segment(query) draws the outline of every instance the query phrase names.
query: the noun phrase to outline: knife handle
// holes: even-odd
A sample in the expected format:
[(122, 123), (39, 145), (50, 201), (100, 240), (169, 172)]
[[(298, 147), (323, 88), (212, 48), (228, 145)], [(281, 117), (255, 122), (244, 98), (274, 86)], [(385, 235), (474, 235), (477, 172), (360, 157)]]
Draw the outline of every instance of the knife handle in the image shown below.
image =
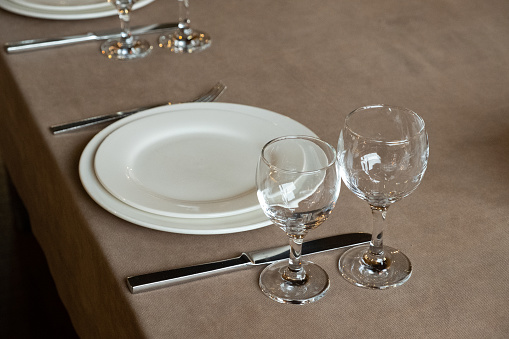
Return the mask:
[(240, 257), (214, 262), (193, 266), (174, 269), (158, 272), (129, 277), (127, 279), (127, 284), (130, 291), (134, 294), (161, 288), (191, 281), (239, 269), (249, 268), (252, 264), (247, 255), (243, 253)]
[(88, 34), (65, 37), (58, 38), (38, 39), (25, 40), (16, 42), (11, 42), (5, 43), (5, 49), (7, 53), (16, 53), (40, 49), (52, 47), (63, 46), (83, 42), (89, 41), (93, 41), (98, 39), (97, 35), (93, 33), (86, 33)]
[(50, 126), (50, 130), (52, 134), (57, 134), (66, 132), (102, 123), (115, 121), (146, 109), (154, 108), (169, 103), (162, 103), (157, 105), (153, 105), (128, 111), (123, 111), (105, 115), (98, 116), (87, 118), (80, 120), (63, 124)]

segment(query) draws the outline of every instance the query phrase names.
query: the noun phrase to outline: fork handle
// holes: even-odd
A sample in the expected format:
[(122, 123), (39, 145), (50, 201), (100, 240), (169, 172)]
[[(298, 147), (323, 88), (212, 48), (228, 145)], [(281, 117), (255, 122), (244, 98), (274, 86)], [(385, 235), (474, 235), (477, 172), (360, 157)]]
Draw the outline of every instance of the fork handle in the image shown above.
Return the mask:
[(165, 105), (172, 105), (168, 102), (160, 104), (137, 108), (132, 110), (116, 112), (117, 113), (110, 114), (87, 118), (72, 122), (56, 125), (51, 126), (50, 130), (52, 134), (57, 134), (66, 132), (74, 130), (85, 127), (91, 126), (102, 123), (107, 122), (115, 121), (120, 119), (131, 115), (141, 111)]
[[(153, 108), (173, 104), (170, 102), (165, 102), (156, 105), (152, 105), (138, 108), (132, 110), (116, 112), (117, 113), (110, 114), (87, 118), (72, 122), (50, 126), (50, 130), (52, 134), (58, 134), (106, 122), (118, 120), (141, 111)], [(191, 101), (192, 102), (211, 102), (216, 100), (226, 89), (226, 87), (222, 81), (219, 81), (214, 87), (204, 94)]]

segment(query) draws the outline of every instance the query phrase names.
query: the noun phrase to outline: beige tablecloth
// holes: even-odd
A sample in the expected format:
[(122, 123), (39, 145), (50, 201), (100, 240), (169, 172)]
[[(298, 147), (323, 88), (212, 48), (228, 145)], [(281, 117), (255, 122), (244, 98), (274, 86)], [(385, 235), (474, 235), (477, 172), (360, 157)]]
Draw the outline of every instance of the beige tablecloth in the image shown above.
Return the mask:
[[(214, 38), (212, 48), (194, 55), (173, 55), (157, 47), (146, 59), (129, 62), (114, 62), (100, 55), (98, 42), (14, 55), (0, 52), (0, 145), (3, 158), (30, 215), (33, 231), (46, 256), (62, 300), (79, 335), (84, 338), (292, 338), (297, 337), (352, 338), (507, 338), (509, 327), (508, 215), (509, 187), (509, 5), (506, 0), (381, 1), (191, 0), (192, 25), (205, 30)], [(415, 267), (411, 279), (401, 287), (380, 292), (353, 287), (340, 276), (337, 266), (339, 250), (312, 257), (330, 273), (331, 289), (323, 300), (304, 306), (278, 304), (265, 297), (256, 285), (260, 267), (132, 296), (125, 285), (126, 276), (233, 257), (244, 251), (286, 243), (284, 234), (274, 226), (230, 235), (198, 236), (167, 233), (136, 226), (105, 211), (88, 196), (78, 178), (79, 155), (100, 127), (60, 136), (50, 135), (48, 125), (168, 100), (187, 101), (221, 79), (229, 86), (221, 101), (265, 108), (293, 118), (335, 145), (346, 114), (359, 106), (377, 103), (396, 104), (414, 109), (426, 120), (430, 142), (430, 163), (422, 183), (414, 193), (391, 208), (385, 242), (406, 252)], [(70, 21), (35, 19), (0, 10), (0, 42), (73, 34), (119, 26), (117, 17)], [(371, 231), (369, 207), (344, 187), (330, 220), (309, 235), (310, 239), (344, 232)], [(176, 20), (177, 1), (157, 1), (133, 13), (133, 25)], [(154, 44), (157, 36), (147, 36)]]

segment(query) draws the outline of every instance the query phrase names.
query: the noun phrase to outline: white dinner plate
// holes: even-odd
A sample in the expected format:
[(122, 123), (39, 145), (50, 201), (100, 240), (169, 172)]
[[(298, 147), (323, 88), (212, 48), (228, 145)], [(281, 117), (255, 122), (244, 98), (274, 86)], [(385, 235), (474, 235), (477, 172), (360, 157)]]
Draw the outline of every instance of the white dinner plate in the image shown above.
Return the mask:
[[(80, 6), (47, 6), (35, 0), (29, 4), (27, 0), (0, 0), (0, 7), (8, 11), (21, 15), (45, 19), (62, 20), (73, 20), (90, 19), (116, 15), (118, 15), (118, 13), (114, 6), (105, 1), (103, 5), (99, 4), (92, 4)], [(147, 5), (155, 0), (140, 0), (133, 6), (133, 11)], [(68, 4), (69, 0), (66, 1)]]
[[(94, 161), (97, 150), (105, 138), (111, 133), (119, 128), (137, 120), (163, 113), (167, 113), (169, 109), (179, 110), (188, 108), (193, 109), (201, 108), (205, 110), (212, 109), (237, 110), (248, 116), (248, 112), (265, 117), (271, 117), (275, 119), (274, 123), (283, 126), (287, 124), (295, 124), (294, 120), (269, 111), (247, 106), (221, 103), (193, 103), (161, 107), (149, 110), (121, 120), (107, 127), (96, 135), (85, 148), (81, 156), (79, 168), (80, 178), (87, 193), (103, 208), (120, 218), (141, 226), (162, 231), (186, 234), (222, 234), (239, 232), (251, 230), (266, 226), (271, 223), (260, 208), (246, 213), (215, 218), (180, 218), (161, 215), (147, 212), (126, 204), (109, 193), (102, 185), (95, 174)], [(309, 135), (316, 135), (311, 131), (302, 125)], [(303, 134), (301, 128), (299, 130), (289, 134)]]
[(189, 105), (167, 106), (165, 112), (136, 120), (117, 129), (106, 137), (98, 149), (95, 159), (95, 171), (100, 182), (112, 195), (127, 204), (145, 211), (168, 216), (186, 218), (213, 218), (245, 213), (259, 208), (255, 184), (255, 171), (261, 149), (266, 142), (278, 136), (292, 134), (309, 134), (310, 130), (297, 122), (280, 115), (253, 107), (214, 104), (210, 105)]
[(31, 8), (54, 11), (69, 11), (84, 10), (98, 8), (105, 8), (112, 9), (112, 4), (104, 0), (9, 0), (14, 3), (19, 4), (27, 8)]
[(24, 2), (26, 3), (44, 6), (86, 6), (100, 3), (104, 3), (107, 1), (105, 0), (13, 0), (16, 2)]

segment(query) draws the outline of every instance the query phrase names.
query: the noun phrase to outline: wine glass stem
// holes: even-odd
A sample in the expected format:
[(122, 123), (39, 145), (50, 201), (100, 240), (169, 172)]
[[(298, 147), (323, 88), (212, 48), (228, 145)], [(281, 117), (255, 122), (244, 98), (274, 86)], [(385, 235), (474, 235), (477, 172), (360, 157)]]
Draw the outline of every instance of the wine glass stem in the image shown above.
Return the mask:
[(288, 267), (284, 271), (282, 277), (287, 281), (293, 284), (302, 284), (306, 282), (307, 278), (306, 273), (302, 265), (301, 258), (302, 249), (303, 237), (298, 237), (289, 235), (290, 241), (290, 253)]
[(371, 205), (372, 216), (373, 226), (372, 238), (370, 242), (369, 250), (363, 257), (364, 262), (371, 267), (376, 270), (382, 270), (388, 267), (390, 264), (389, 260), (385, 256), (383, 245), (383, 231), (385, 227), (387, 214), (388, 206), (383, 206), (383, 207)]
[(130, 28), (130, 13), (132, 6), (133, 5), (128, 5), (118, 8), (119, 17), (121, 22), (121, 43), (127, 47), (131, 47), (133, 43), (133, 39)]
[(192, 29), (190, 27), (190, 19), (189, 0), (178, 0), (179, 4), (179, 22), (178, 26), (181, 32), (186, 35), (190, 35), (192, 33)]

